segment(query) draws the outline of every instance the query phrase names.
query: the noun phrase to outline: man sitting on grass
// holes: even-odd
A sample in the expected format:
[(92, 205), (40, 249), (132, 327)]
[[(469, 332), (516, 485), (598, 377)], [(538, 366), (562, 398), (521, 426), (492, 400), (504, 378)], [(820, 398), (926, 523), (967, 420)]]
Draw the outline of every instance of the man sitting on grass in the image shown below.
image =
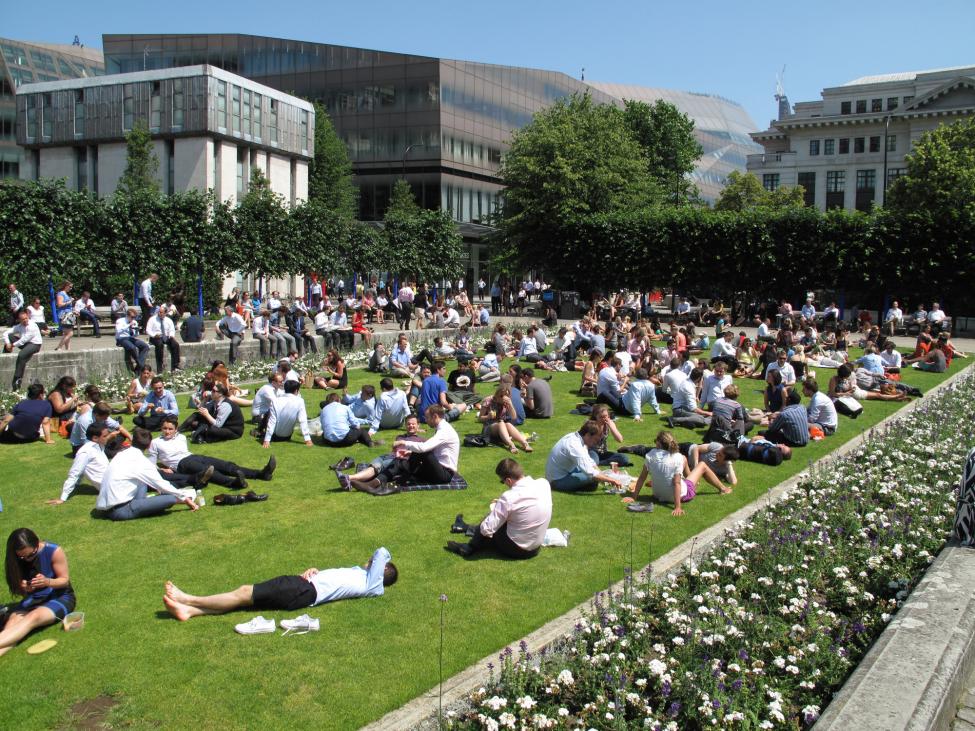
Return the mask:
[(546, 480), (527, 477), (519, 463), (509, 457), (498, 462), (495, 472), (507, 489), (498, 499), (492, 501), (489, 514), (477, 526), (464, 523), (462, 514), (458, 514), (450, 532), (463, 533), (472, 538), (468, 544), (449, 540), (444, 548), (465, 557), (491, 547), (503, 556), (514, 559), (525, 559), (534, 557), (540, 549), (551, 519), (552, 505), (551, 488)]
[[(398, 580), (398, 571), (386, 547), (379, 547), (366, 565), (354, 567), (322, 570), (311, 567), (300, 575), (284, 575), (254, 585), (243, 585), (230, 592), (206, 596), (195, 596), (187, 594), (170, 581), (166, 581), (163, 602), (171, 615), (182, 622), (198, 616), (222, 614), (239, 609), (254, 608), (292, 611), (342, 599), (379, 596)], [(264, 631), (274, 631), (272, 620)]]
[(546, 464), (546, 478), (554, 490), (566, 492), (594, 491), (601, 481), (617, 488), (622, 486), (621, 480), (608, 473), (601, 472), (597, 464), (595, 448), (602, 439), (603, 434), (598, 424), (592, 420), (587, 420), (578, 431), (565, 435), (553, 447)]

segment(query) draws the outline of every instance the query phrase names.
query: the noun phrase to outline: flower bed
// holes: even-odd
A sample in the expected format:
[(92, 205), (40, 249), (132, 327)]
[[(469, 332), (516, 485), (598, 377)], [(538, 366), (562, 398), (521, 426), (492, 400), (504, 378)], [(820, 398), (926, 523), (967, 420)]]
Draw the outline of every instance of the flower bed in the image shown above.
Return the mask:
[(636, 577), (622, 594), (598, 595), (585, 619), (556, 647), (535, 658), (525, 650), (501, 653), (499, 673), (469, 699), (470, 708), (447, 719), (452, 728), (649, 728), (653, 729), (740, 728), (804, 728), (810, 726), (880, 633), (950, 535), (956, 497), (955, 486), (974, 436), (975, 378), (970, 374), (872, 435), (857, 450), (800, 476), (800, 483), (782, 499), (726, 534), (705, 556), (693, 559), (682, 572), (654, 583), (645, 576)]

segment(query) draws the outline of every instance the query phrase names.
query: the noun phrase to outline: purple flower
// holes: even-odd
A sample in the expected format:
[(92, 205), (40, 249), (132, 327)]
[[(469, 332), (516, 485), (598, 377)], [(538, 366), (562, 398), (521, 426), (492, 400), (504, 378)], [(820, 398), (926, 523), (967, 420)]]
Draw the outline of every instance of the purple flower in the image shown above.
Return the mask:
[(671, 683), (665, 680), (661, 687), (661, 696), (668, 697), (671, 693), (672, 688), (671, 687)]
[(721, 703), (719, 700), (715, 699), (712, 702), (712, 706), (714, 709), (718, 709), (721, 707)]
[(668, 714), (672, 717), (676, 717), (680, 711), (681, 707), (681, 703), (674, 701), (676, 702), (671, 703), (668, 709)]

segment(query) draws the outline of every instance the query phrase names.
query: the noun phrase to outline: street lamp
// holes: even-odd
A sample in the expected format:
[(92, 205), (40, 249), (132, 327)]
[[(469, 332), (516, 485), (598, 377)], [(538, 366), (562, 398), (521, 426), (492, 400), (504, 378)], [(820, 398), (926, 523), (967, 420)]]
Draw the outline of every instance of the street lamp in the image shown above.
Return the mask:
[(889, 126), (891, 119), (891, 115), (889, 114), (885, 117), (884, 140), (883, 174), (882, 189), (882, 207), (885, 207), (886, 201), (888, 163), (888, 151), (889, 147), (888, 142), (888, 136)]
[(404, 151), (402, 158), (402, 175), (405, 180), (406, 176), (406, 164), (408, 155), (411, 150), (415, 148), (426, 148), (430, 146), (424, 143), (414, 143), (407, 146)]

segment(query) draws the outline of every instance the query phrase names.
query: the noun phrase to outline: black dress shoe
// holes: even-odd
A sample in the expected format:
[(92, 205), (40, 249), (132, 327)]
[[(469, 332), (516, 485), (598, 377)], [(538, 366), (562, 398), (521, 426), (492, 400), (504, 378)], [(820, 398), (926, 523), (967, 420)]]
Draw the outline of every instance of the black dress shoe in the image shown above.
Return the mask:
[(194, 481), (195, 487), (198, 489), (207, 485), (213, 476), (214, 470), (213, 465), (209, 465), (205, 471), (198, 473)]
[(266, 480), (271, 480), (274, 472), (276, 468), (276, 458), (272, 455), (269, 459), (268, 463), (263, 469), (261, 474), (260, 479)]
[(463, 514), (457, 514), (454, 522), (451, 526), (450, 531), (452, 533), (465, 533), (467, 526), (463, 519)]
[(237, 469), (236, 473), (235, 484), (233, 485), (233, 489), (246, 489), (248, 486), (248, 484), (245, 477), (241, 471)]
[(354, 466), (356, 461), (350, 456), (345, 456), (335, 464), (330, 466), (330, 469), (342, 471)]
[(446, 544), (445, 549), (464, 557), (469, 556), (471, 552), (468, 544), (454, 541), (448, 541)]
[(253, 491), (249, 491), (243, 495), (244, 499), (249, 502), (258, 502), (265, 501), (269, 498), (268, 494), (258, 494)]
[(244, 495), (238, 495), (219, 494), (213, 497), (213, 503), (216, 505), (237, 505), (242, 504), (247, 501)]

